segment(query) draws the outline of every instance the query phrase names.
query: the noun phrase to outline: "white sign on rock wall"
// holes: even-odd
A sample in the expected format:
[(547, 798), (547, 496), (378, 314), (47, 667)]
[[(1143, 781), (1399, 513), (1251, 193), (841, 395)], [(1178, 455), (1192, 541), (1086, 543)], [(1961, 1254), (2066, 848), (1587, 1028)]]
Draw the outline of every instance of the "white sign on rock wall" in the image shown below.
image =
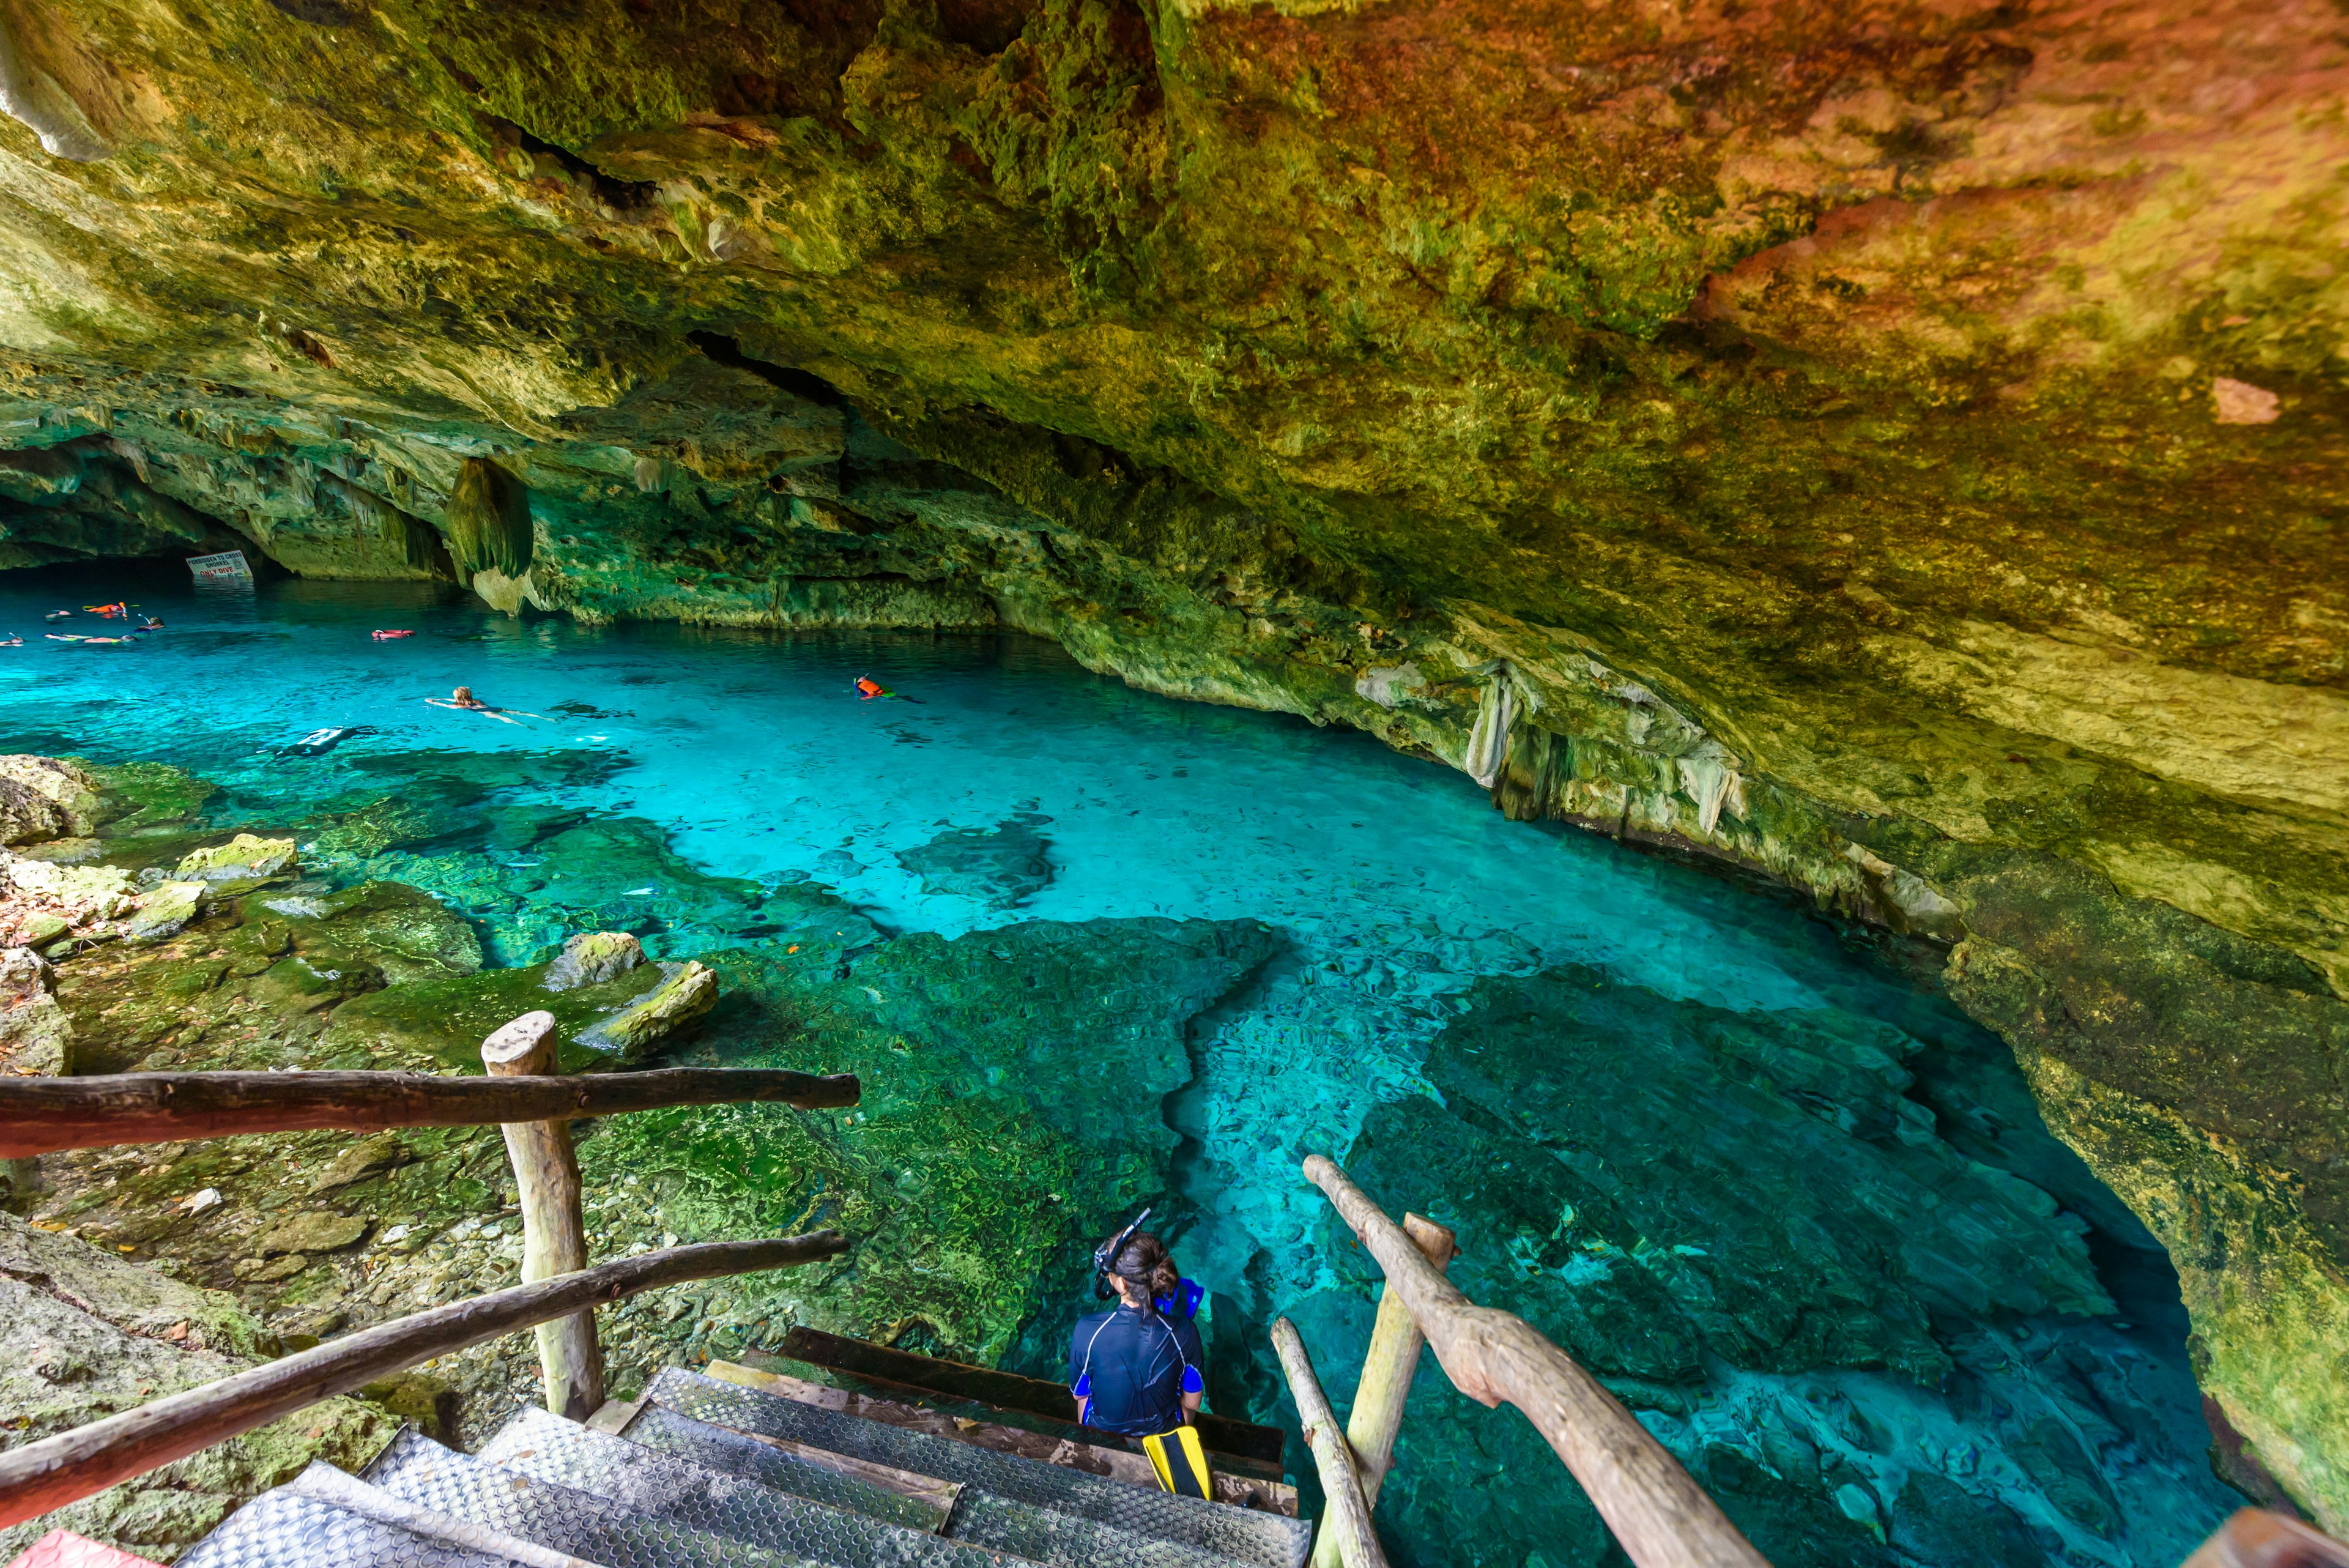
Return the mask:
[(253, 577), (249, 564), (241, 549), (189, 558), (188, 564), (196, 581), (202, 584), (252, 583)]

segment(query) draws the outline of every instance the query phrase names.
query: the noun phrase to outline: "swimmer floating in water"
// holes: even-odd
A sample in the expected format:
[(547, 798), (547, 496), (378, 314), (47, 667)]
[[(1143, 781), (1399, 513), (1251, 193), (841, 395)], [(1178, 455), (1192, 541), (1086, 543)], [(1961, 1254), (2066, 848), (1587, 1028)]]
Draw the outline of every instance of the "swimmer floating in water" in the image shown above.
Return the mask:
[(469, 686), (456, 687), (449, 699), (429, 698), (422, 700), (429, 705), (457, 711), (475, 712), (511, 724), (520, 719), (532, 719), (545, 722), (544, 716), (518, 711), (496, 708), (476, 698)]
[(869, 676), (860, 676), (855, 680), (854, 688), (862, 699), (867, 701), (883, 698), (915, 703), (920, 705), (917, 700), (903, 696), (872, 680)]

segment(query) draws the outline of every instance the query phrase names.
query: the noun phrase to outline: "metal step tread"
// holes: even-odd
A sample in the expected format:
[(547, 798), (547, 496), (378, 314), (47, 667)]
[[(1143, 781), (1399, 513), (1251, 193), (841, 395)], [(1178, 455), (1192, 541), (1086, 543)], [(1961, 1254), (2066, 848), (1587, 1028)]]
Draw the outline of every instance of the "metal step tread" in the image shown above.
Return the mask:
[(1052, 1548), (1036, 1533), (1069, 1534), (1074, 1528), (1060, 1521), (1040, 1521), (1025, 1511), (988, 1511), (975, 1493), (1037, 1511), (1093, 1521), (1124, 1536), (1187, 1549), (1185, 1555), (1226, 1559), (1254, 1568), (1301, 1568), (1310, 1542), (1310, 1524), (1275, 1514), (1174, 1495), (784, 1399), (671, 1367), (655, 1378), (646, 1407), (623, 1434), (634, 1439), (658, 1428), (646, 1418), (662, 1410), (715, 1427), (796, 1441), (822, 1449), (966, 1485), (951, 1534), (1046, 1562), (1070, 1563), (1066, 1546)]
[[(907, 1564), (928, 1568), (1000, 1568), (1001, 1554), (919, 1528), (909, 1528), (774, 1489), (765, 1482), (706, 1467), (684, 1457), (588, 1429), (537, 1407), (524, 1407), (481, 1451), (477, 1459), (533, 1479), (578, 1490), (599, 1499), (687, 1526), (838, 1568), (866, 1568), (866, 1564)], [(796, 1487), (816, 1477), (854, 1496), (868, 1493), (891, 1504), (902, 1504), (918, 1519), (936, 1520), (938, 1515), (892, 1493), (779, 1453), (773, 1471)]]
[(478, 1453), (479, 1459), (654, 1511), (661, 1511), (673, 1501), (694, 1498), (716, 1518), (738, 1501), (751, 1511), (765, 1507), (777, 1496), (924, 1533), (935, 1533), (942, 1511), (937, 1506), (779, 1452), (771, 1473), (753, 1481), (565, 1420), (537, 1406), (522, 1407)]
[(177, 1560), (180, 1568), (515, 1568), (512, 1559), (458, 1548), (281, 1488), (266, 1492), (239, 1509)]
[(819, 1568), (806, 1557), (709, 1533), (570, 1488), (536, 1480), (448, 1449), (411, 1430), (404, 1430), (365, 1472), (363, 1478), (393, 1498), (591, 1561), (604, 1568)]
[[(1036, 1507), (964, 1485), (947, 1532), (956, 1541), (1053, 1568), (1236, 1568), (1235, 1561), (1184, 1544), (1131, 1532), (1085, 1517)], [(624, 1431), (626, 1439), (755, 1481), (787, 1457), (753, 1436), (724, 1427), (705, 1423), (649, 1403)]]

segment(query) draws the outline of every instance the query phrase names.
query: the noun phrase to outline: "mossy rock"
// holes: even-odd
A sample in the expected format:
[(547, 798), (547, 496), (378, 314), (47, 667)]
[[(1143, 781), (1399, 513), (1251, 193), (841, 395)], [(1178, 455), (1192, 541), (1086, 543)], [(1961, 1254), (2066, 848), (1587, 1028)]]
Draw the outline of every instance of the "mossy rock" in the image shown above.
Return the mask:
[(181, 769), (160, 763), (143, 762), (100, 765), (84, 762), (81, 765), (97, 780), (100, 794), (100, 834), (108, 838), (164, 832), (199, 817), (207, 805), (219, 794), (219, 787)]
[(502, 1024), (525, 1012), (544, 1010), (556, 1016), (561, 1069), (569, 1073), (613, 1066), (612, 1055), (577, 1044), (577, 1036), (658, 987), (665, 978), (660, 966), (647, 964), (605, 981), (562, 992), (548, 992), (543, 984), (546, 965), (403, 983), (346, 1002), (336, 1010), (320, 1044), (321, 1058), (330, 1066), (365, 1066), (378, 1057), (426, 1053), (463, 1072), (480, 1071), (481, 1042)]
[(281, 922), (302, 951), (345, 955), (379, 969), (387, 983), (398, 984), (473, 974), (482, 967), (481, 943), (467, 921), (423, 891), (396, 882), (372, 881), (332, 894), (305, 895), (297, 891), (256, 893), (243, 900), (243, 919)]

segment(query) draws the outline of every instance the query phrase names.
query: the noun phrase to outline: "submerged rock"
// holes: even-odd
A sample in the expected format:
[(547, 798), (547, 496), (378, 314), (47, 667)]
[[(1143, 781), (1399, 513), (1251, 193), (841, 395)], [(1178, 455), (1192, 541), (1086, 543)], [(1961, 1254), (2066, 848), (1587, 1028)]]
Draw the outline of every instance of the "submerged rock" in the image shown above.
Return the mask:
[(967, 898), (998, 909), (1016, 907), (1050, 884), (1052, 873), (1047, 855), (1048, 841), (1035, 830), (1051, 819), (1037, 814), (1021, 812), (991, 829), (958, 829), (941, 834), (918, 848), (895, 855), (900, 867), (919, 877), (925, 893)]
[(854, 921), (835, 901), (830, 919), (753, 947), (710, 955), (727, 992), (686, 1061), (862, 1074), (864, 1097), (853, 1111), (809, 1114), (777, 1106), (725, 1106), (611, 1118), (579, 1150), (591, 1179), (660, 1178), (678, 1234), (714, 1239), (749, 1224), (833, 1223), (861, 1238), (855, 1267), (830, 1283), (778, 1275), (758, 1308), (843, 1333), (919, 1345), (959, 1359), (992, 1361), (1041, 1342), (1046, 1369), (1083, 1293), (1086, 1248), (1165, 1189), (1181, 1139), (1165, 1123), (1164, 1101), (1193, 1076), (1186, 1035), (1197, 1018), (1239, 988), (1281, 944), (1258, 922), (1150, 919), (1023, 923), (950, 940), (928, 933), (882, 940), (851, 960), (834, 944)]
[(175, 766), (153, 762), (136, 762), (88, 768), (99, 785), (103, 836), (112, 841), (166, 833), (188, 825), (219, 792), (218, 786)]
[(155, 940), (177, 934), (196, 916), (212, 893), (210, 884), (196, 880), (161, 882), (143, 894), (127, 922), (124, 934), (137, 940)]
[(278, 1223), (261, 1236), (255, 1244), (257, 1254), (265, 1258), (287, 1254), (336, 1251), (357, 1243), (367, 1233), (372, 1222), (362, 1217), (320, 1212), (295, 1215)]
[[(1826, 1012), (1737, 1012), (1670, 999), (1588, 968), (1568, 968), (1485, 982), (1430, 1049), (1423, 1070), (1429, 1089), (1373, 1108), (1343, 1163), (1390, 1213), (1417, 1209), (1457, 1229), (1463, 1251), (1450, 1276), (1475, 1302), (1522, 1314), (1640, 1409), (1767, 1555), (1779, 1564), (1899, 1562), (1892, 1552), (1969, 1540), (2005, 1563), (2114, 1553), (2147, 1564), (2181, 1559), (2230, 1505), (2204, 1464), (2200, 1422), (2170, 1420), (2194, 1398), (2185, 1381), (2116, 1397), (2149, 1376), (2142, 1353), (2109, 1320), (2119, 1315), (2092, 1262), (2085, 1223), (2013, 1171), (1958, 1151), (1915, 1091), (1911, 1064), (1936, 1049), (1898, 1029)], [(1439, 1383), (1423, 1378), (1405, 1422), (1397, 1473), (1379, 1506), (1412, 1539), (1444, 1540), (1444, 1521), (1471, 1521), (1477, 1553), (1543, 1538), (1526, 1511), (1486, 1496), (1477, 1453), (1493, 1441), (1535, 1463), (1540, 1445)], [(1368, 1296), (1342, 1304), (1317, 1297), (1297, 1314), (1318, 1350), (1346, 1366), (1368, 1330)], [(1367, 1293), (1361, 1255), (1326, 1218), (1322, 1254)], [(1586, 1542), (1568, 1560), (1599, 1560), (1605, 1542), (1578, 1501), (1560, 1521)], [(1962, 1084), (1945, 1072), (1936, 1097), (1964, 1115)], [(2059, 1433), (2097, 1432), (2094, 1456)]]
[(482, 968), (481, 941), (466, 919), (420, 890), (394, 882), (370, 881), (337, 892), (248, 895), (247, 902), (284, 921), (291, 938), (305, 948), (316, 950), (332, 966), (353, 962), (375, 966), (388, 984), (471, 974)]
[[(550, 993), (543, 984), (547, 965), (414, 980), (345, 1002), (335, 1009), (317, 1046), (326, 1063), (356, 1067), (425, 1055), (461, 1071), (479, 1070), (481, 1042), (502, 1024), (528, 1012), (543, 1009), (555, 1014), (562, 1067), (566, 1072), (612, 1064), (616, 1047), (582, 1044), (581, 1036), (670, 983), (660, 966), (645, 964), (601, 981), (579, 984)], [(647, 1020), (645, 1048), (649, 1049), (655, 1024)]]
[(313, 1179), (307, 1190), (313, 1196), (352, 1185), (415, 1161), (417, 1155), (404, 1137), (397, 1131), (386, 1131), (355, 1141)]

